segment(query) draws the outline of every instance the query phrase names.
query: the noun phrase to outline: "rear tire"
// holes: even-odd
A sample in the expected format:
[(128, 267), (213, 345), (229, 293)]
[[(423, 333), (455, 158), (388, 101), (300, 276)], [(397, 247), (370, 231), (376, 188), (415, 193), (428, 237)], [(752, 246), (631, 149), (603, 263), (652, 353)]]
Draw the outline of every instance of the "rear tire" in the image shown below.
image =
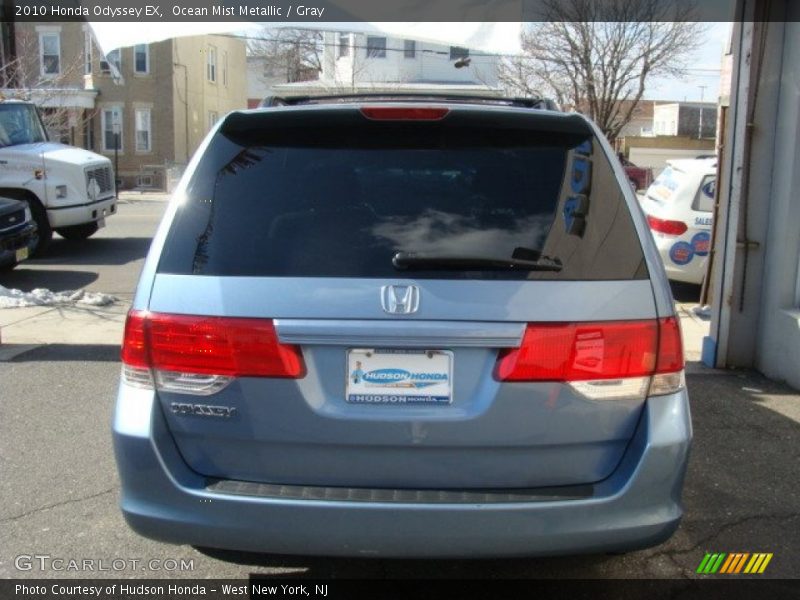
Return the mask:
[(90, 237), (99, 230), (98, 222), (90, 222), (72, 226), (58, 228), (56, 231), (59, 235), (68, 240), (84, 240)]

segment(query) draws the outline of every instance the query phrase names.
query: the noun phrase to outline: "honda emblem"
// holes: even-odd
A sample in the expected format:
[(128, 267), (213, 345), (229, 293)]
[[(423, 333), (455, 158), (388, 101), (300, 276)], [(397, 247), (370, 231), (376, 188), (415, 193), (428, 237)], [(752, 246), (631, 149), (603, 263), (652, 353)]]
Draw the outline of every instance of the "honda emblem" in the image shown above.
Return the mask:
[(419, 299), (420, 295), (418, 286), (412, 285), (404, 286), (400, 285), (389, 285), (381, 287), (381, 301), (383, 310), (387, 313), (392, 314), (411, 314), (417, 312), (419, 305)]

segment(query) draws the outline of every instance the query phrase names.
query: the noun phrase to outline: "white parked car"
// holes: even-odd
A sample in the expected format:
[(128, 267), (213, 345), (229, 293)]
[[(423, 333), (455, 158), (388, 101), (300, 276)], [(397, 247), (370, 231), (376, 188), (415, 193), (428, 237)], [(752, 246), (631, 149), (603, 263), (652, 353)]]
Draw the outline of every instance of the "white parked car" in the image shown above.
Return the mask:
[(698, 284), (702, 283), (706, 273), (708, 256), (710, 252), (714, 197), (716, 180), (716, 158), (684, 159), (667, 161), (668, 166), (649, 187), (641, 203), (657, 246), (662, 257), (669, 280)]

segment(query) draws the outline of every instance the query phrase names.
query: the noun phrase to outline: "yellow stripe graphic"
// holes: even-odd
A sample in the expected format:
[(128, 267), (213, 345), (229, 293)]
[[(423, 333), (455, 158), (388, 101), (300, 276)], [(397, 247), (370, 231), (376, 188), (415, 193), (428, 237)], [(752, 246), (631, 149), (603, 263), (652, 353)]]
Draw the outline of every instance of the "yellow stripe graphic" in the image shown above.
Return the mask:
[(754, 572), (761, 560), (763, 560), (763, 554), (757, 553), (752, 555), (752, 557), (745, 568), (744, 573), (748, 574)]
[(766, 554), (765, 558), (758, 571), (758, 573), (763, 573), (766, 568), (768, 564), (771, 560), (773, 556), (773, 553), (769, 553), (767, 554)]

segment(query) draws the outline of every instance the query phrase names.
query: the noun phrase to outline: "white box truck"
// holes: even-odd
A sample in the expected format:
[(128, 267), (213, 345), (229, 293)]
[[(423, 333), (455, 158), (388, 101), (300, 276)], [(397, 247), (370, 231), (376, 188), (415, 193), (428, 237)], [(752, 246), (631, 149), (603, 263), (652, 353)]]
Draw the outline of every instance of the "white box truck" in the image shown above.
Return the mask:
[(38, 228), (39, 242), (34, 253), (39, 255), (48, 246), (54, 230), (66, 239), (87, 239), (105, 224), (105, 218), (116, 212), (114, 175), (111, 163), (107, 158), (86, 150), (50, 141), (36, 106), (32, 103), (18, 100), (0, 100), (0, 196), (27, 201)]

